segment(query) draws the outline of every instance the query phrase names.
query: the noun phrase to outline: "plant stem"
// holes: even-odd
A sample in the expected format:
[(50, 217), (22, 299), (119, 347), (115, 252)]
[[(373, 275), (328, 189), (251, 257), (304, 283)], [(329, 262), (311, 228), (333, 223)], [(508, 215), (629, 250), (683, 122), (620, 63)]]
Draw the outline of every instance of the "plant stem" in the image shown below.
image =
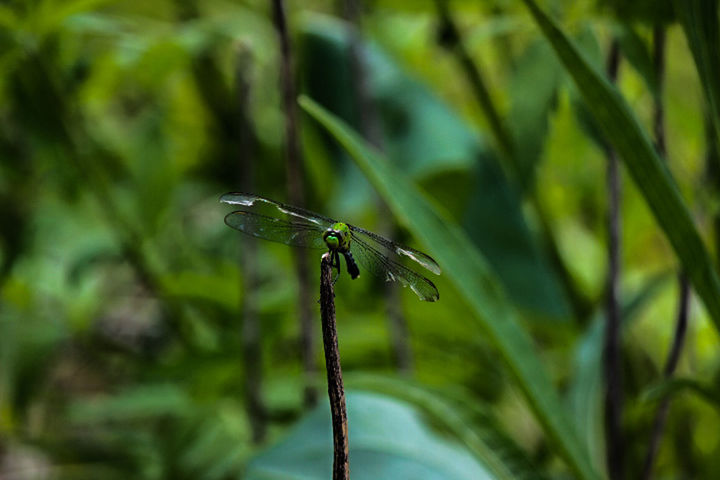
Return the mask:
[[(610, 480), (618, 480), (624, 478), (624, 441), (622, 431), (622, 412), (623, 408), (621, 332), (620, 328), (621, 318), (619, 301), (620, 259), (620, 177), (617, 153), (608, 145), (607, 152), (608, 224), (608, 260), (609, 266), (607, 294), (607, 317), (603, 358), (606, 389), (605, 400), (606, 460)], [(619, 65), (620, 53), (617, 40), (613, 40), (607, 63), (607, 75), (612, 82), (616, 82)]]
[(333, 480), (345, 480), (349, 479), (348, 423), (337, 335), (334, 298), (334, 290), (332, 276), (332, 263), (330, 253), (325, 253), (321, 258), (320, 299), (323, 341), (327, 374), (328, 390), (332, 421), (334, 455), (333, 466)]
[[(664, 110), (662, 101), (665, 67), (665, 27), (657, 26), (653, 29), (654, 51), (653, 56), (658, 93), (654, 103), (653, 120), (656, 147), (661, 158), (667, 160), (667, 152), (665, 139), (664, 116)], [(679, 291), (678, 310), (673, 341), (664, 368), (663, 375), (666, 379), (672, 376), (677, 366), (686, 334), (689, 311), (690, 285), (686, 275), (681, 272), (678, 277), (679, 285)], [(659, 449), (669, 411), (670, 395), (662, 400), (655, 414), (649, 445), (643, 466), (642, 479), (649, 480), (652, 476), (653, 468)]]
[[(690, 286), (687, 278), (682, 272), (679, 276), (679, 286), (680, 292), (679, 297), (677, 318), (675, 332), (672, 345), (665, 365), (663, 375), (666, 379), (672, 376), (677, 366), (686, 334), (689, 312), (689, 308)], [(645, 459), (643, 468), (642, 479), (647, 480), (652, 479), (653, 466), (658, 453), (669, 410), (671, 396), (666, 396), (661, 401), (654, 418), (652, 433), (650, 438), (649, 447)]]
[[(288, 28), (283, 0), (273, 0), (273, 20), (279, 38), (281, 54), (280, 60), (282, 96), (285, 118), (287, 190), (289, 202), (295, 205), (304, 206), (305, 201), (302, 166), (302, 155), (300, 146), (294, 70)], [(299, 289), (298, 305), (299, 309), (301, 355), (306, 381), (304, 392), (304, 402), (306, 406), (313, 406), (317, 400), (317, 394), (313, 381), (316, 371), (314, 359), (315, 346), (312, 331), (312, 316), (310, 302), (311, 297), (308, 259), (303, 250), (295, 249), (295, 260)]]
[[(245, 374), (245, 383), (244, 387), (246, 407), (251, 429), (252, 441), (256, 444), (262, 443), (266, 435), (266, 409), (261, 395), (263, 374), (262, 365), (261, 331), (258, 318), (256, 294), (258, 271), (256, 260), (257, 250), (257, 240), (250, 236), (242, 236), (240, 240), (241, 244), (240, 266), (243, 273), (243, 279), (241, 284), (242, 302), (242, 358)], [(243, 192), (252, 192), (254, 188), (254, 172), (253, 157), (255, 146), (254, 130), (249, 112), (250, 85), (247, 76), (251, 59), (248, 51), (240, 45), (236, 65), (236, 92), (238, 113), (241, 127), (238, 132), (239, 153), (238, 184)]]

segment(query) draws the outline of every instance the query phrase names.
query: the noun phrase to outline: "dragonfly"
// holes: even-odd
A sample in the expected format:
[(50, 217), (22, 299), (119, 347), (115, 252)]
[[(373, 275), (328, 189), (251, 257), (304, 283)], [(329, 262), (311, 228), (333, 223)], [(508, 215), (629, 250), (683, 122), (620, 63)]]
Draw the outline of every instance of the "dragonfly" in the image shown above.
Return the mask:
[[(231, 192), (221, 196), (220, 202), (249, 208), (231, 212), (225, 218), (225, 223), (229, 226), (251, 236), (292, 246), (319, 249), (327, 249), (331, 256), (332, 263), (340, 276), (340, 255), (344, 257), (348, 273), (353, 280), (361, 274), (358, 265), (367, 271), (388, 281), (393, 281), (411, 289), (421, 300), (433, 302), (439, 300), (439, 293), (436, 287), (429, 279), (400, 263), (401, 257), (406, 257), (435, 274), (441, 274), (441, 270), (435, 260), (428, 255), (410, 247), (400, 245), (380, 235), (348, 223), (338, 221), (317, 213), (299, 207), (288, 205), (253, 194)], [(276, 216), (265, 215), (254, 211), (249, 207), (270, 207), (270, 212)]]

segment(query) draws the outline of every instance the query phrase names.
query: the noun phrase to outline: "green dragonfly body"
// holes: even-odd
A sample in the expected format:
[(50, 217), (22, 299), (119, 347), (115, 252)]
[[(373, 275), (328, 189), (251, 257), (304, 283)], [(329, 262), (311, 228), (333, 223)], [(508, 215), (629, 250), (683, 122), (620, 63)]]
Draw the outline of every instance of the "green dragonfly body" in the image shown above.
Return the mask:
[(341, 222), (337, 222), (328, 228), (323, 234), (323, 239), (328, 247), (331, 257), (331, 262), (337, 269), (339, 275), (341, 270), (339, 257), (341, 253), (346, 261), (347, 269), (352, 279), (357, 278), (360, 273), (359, 269), (354, 259), (350, 250), (351, 238), (351, 231), (347, 224)]
[[(361, 274), (357, 263), (366, 270), (388, 281), (396, 281), (411, 288), (423, 301), (435, 301), (439, 299), (438, 290), (430, 280), (400, 263), (400, 257), (407, 257), (435, 274), (441, 274), (439, 266), (431, 257), (415, 249), (400, 245), (386, 238), (351, 224), (340, 222), (316, 213), (298, 207), (287, 205), (255, 195), (240, 193), (227, 193), (220, 198), (221, 202), (250, 208), (232, 212), (225, 217), (225, 224), (252, 236), (293, 246), (321, 249), (327, 249), (332, 257), (333, 265), (340, 271), (340, 254), (345, 258), (348, 272), (353, 280)], [(289, 216), (289, 220), (252, 211), (252, 207), (263, 206), (271, 206), (274, 214)]]

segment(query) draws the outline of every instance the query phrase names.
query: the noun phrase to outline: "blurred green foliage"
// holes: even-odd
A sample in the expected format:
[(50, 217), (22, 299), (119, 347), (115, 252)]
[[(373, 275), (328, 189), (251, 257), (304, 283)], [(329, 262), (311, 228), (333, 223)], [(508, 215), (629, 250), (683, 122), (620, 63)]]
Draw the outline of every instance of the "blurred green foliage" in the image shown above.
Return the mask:
[[(610, 39), (618, 37), (624, 57), (618, 87), (632, 124), (613, 123), (611, 108), (571, 82), (581, 65), (560, 61), (523, 2), (454, 0), (448, 4), (466, 47), (479, 67), (512, 143), (512, 156), (501, 150), (452, 52), (440, 45), (435, 1), (376, 0), (362, 5), (360, 43), (365, 72), (353, 70), (352, 41), (342, 1), (286, 2), (299, 90), (331, 115), (300, 113), (307, 207), (379, 232), (391, 217), (400, 223), (393, 237), (434, 255), (445, 269), (437, 281), (441, 300), (431, 305), (402, 290), (398, 305), (407, 321), (415, 367), (409, 379), (397, 372), (382, 281), (363, 275), (354, 282), (343, 275), (335, 286), (340, 349), (348, 386), (351, 469), (358, 478), (603, 478), (604, 468), (601, 356), (606, 260), (605, 146), (626, 139), (624, 125), (635, 125), (650, 138), (653, 102), (660, 98), (665, 108), (669, 176), (623, 179), (622, 277), (628, 477), (638, 477), (659, 398), (674, 399), (655, 471), (663, 477), (715, 478), (720, 470), (719, 335), (700, 300), (692, 300), (689, 330), (676, 381), (662, 381), (662, 369), (672, 337), (677, 298), (672, 275), (681, 265), (713, 273), (719, 246), (717, 153), (710, 132), (717, 127), (717, 54), (717, 5), (706, 1), (680, 2), (546, 2), (542, 4), (593, 68), (601, 71)], [(245, 288), (248, 272), (239, 264), (247, 240), (225, 226), (218, 195), (250, 184), (255, 194), (287, 200), (278, 43), (268, 1), (113, 2), (106, 0), (13, 0), (0, 4), (0, 478), (121, 479), (328, 478), (332, 450), (325, 397), (313, 411), (304, 407), (297, 314), (298, 281), (289, 247), (258, 242), (252, 291)], [(254, 412), (248, 403), (248, 365), (243, 356), (243, 311), (253, 304), (260, 324), (260, 391), (269, 434), (262, 443), (253, 443)], [(380, 157), (346, 141), (363, 133), (359, 81), (365, 85), (381, 137)], [(587, 301), (593, 313), (579, 317), (543, 232), (546, 220), (574, 287)], [(684, 223), (645, 192), (670, 186), (695, 224)], [(652, 61), (652, 28), (667, 26), (666, 73), (656, 79)], [(706, 301), (712, 297), (712, 282), (698, 273), (696, 287)], [(691, 240), (699, 233), (711, 257), (697, 257)], [(653, 154), (631, 139), (624, 150)], [(322, 393), (324, 376), (310, 379)], [(543, 206), (548, 218), (539, 218), (535, 201)], [(315, 257), (310, 279), (319, 276)]]

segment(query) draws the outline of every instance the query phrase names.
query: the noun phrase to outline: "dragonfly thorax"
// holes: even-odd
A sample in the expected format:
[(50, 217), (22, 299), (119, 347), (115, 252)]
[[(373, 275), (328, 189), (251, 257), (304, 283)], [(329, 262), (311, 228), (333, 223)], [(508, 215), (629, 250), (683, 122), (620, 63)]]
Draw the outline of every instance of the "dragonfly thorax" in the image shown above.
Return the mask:
[(349, 251), (351, 237), (349, 227), (343, 223), (339, 222), (334, 224), (324, 232), (323, 239), (330, 250), (333, 251), (345, 252)]

